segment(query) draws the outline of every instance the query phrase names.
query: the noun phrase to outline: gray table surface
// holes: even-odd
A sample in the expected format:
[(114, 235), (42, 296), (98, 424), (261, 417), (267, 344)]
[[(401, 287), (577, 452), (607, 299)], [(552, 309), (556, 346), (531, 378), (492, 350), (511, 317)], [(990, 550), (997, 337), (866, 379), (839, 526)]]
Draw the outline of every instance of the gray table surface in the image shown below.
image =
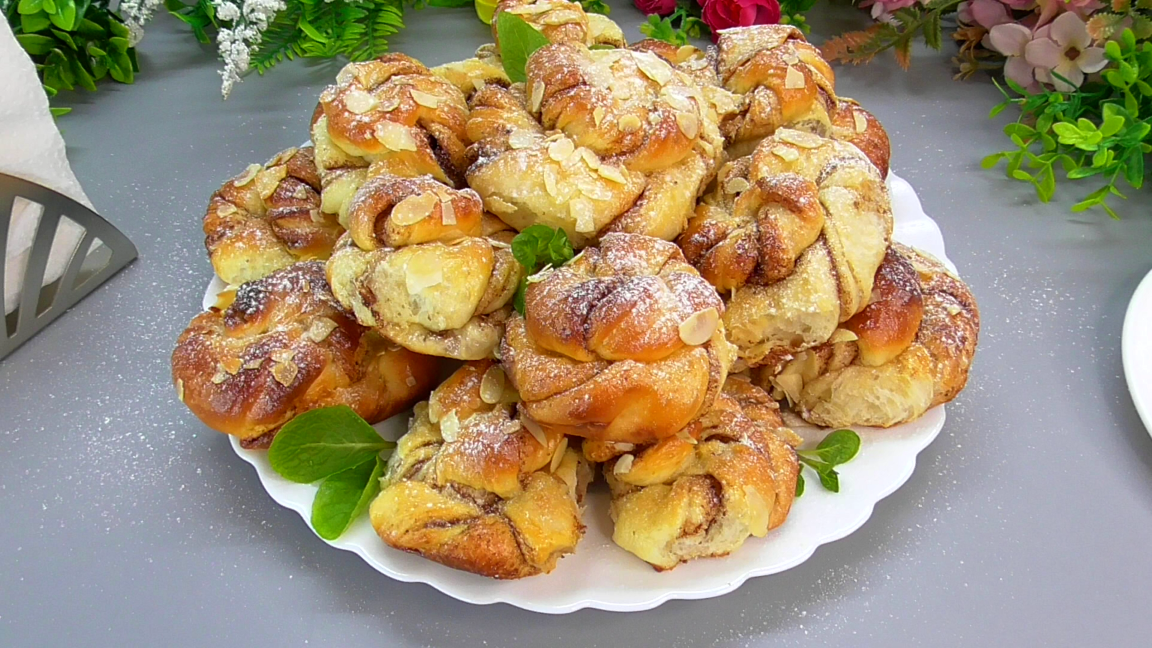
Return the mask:
[[(948, 409), (948, 422), (904, 487), (880, 503), (865, 526), (788, 572), (750, 581), (731, 594), (706, 601), (673, 601), (647, 613), (619, 614), (587, 610), (560, 617), (460, 603), (424, 585), (397, 583), (317, 539), (296, 514), (275, 504), (223, 436), (207, 429), (178, 403), (169, 384), (169, 355), (176, 337), (198, 308), (209, 269), (199, 224), (208, 195), (229, 175), (305, 138), (308, 115), (338, 63), (295, 62), (247, 80), (223, 103), (213, 49), (199, 45), (166, 16), (152, 24), (139, 52), (144, 71), (135, 86), (104, 85), (97, 94), (68, 97), (76, 112), (61, 121), (76, 173), (97, 207), (140, 247), (139, 260), (0, 365), (0, 646), (396, 645), (413, 646), (815, 645), (844, 646), (1149, 645), (1152, 562), (1152, 442), (1135, 413), (1123, 379), (1119, 343), (1124, 309), (1140, 278), (1152, 267), (1152, 198), (1135, 191), (1120, 222), (1067, 210), (1078, 194), (1063, 188), (1052, 205), (1038, 204), (1030, 188), (979, 168), (980, 157), (1005, 146), (999, 123), (985, 117), (998, 95), (987, 79), (953, 83), (949, 53), (918, 52), (912, 72), (902, 72), (887, 55), (869, 67), (838, 69), (840, 94), (856, 97), (883, 120), (893, 139), (893, 168), (915, 185), (927, 211), (942, 226), (949, 253), (977, 295), (983, 315), (980, 348), (968, 388)], [(487, 35), (468, 10), (427, 10), (409, 15), (409, 27), (391, 41), (394, 47), (434, 64), (466, 57)], [(864, 14), (822, 6), (816, 38), (867, 22)], [(613, 14), (635, 38), (639, 14), (618, 0)]]

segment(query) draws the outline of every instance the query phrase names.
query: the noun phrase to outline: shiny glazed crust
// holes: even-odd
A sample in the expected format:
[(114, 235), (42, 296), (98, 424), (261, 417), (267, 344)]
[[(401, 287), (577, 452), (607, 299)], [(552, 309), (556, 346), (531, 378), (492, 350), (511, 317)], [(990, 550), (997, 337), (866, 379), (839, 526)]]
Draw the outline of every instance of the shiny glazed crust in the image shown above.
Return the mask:
[(740, 377), (729, 377), (715, 407), (677, 435), (612, 458), (604, 464), (604, 473), (612, 493), (611, 515), (615, 523), (613, 539), (619, 545), (662, 571), (696, 558), (726, 555), (739, 548), (749, 536), (762, 537), (785, 521), (794, 498), (799, 467), (795, 451), (788, 442), (796, 440), (791, 431), (784, 428), (777, 407), (767, 394)]
[(707, 280), (728, 296), (725, 323), (730, 341), (739, 348), (739, 358), (749, 366), (777, 366), (795, 352), (826, 342), (838, 325), (868, 305), (874, 277), (890, 241), (893, 223), (888, 192), (875, 167), (851, 144), (789, 129), (781, 129), (761, 142), (752, 156), (734, 161), (722, 169), (715, 191), (707, 196), (679, 241), (687, 257)]
[(566, 266), (531, 278), (527, 291), (525, 316), (512, 315), (502, 347), (502, 358), (514, 386), (519, 390), (526, 414), (547, 429), (595, 439), (637, 443), (648, 442), (674, 434), (715, 402), (731, 361), (731, 350), (718, 319), (724, 308), (714, 289), (701, 279), (672, 243), (632, 234), (608, 234), (597, 248), (589, 248)]
[(232, 178), (213, 194), (203, 220), (205, 243), (214, 271), (227, 283), (236, 285), (257, 279), (301, 260), (326, 259), (343, 230), (333, 214), (321, 211), (320, 182), (314, 160), (312, 147), (286, 149), (263, 165), (252, 165), (244, 172)]
[(418, 404), (408, 433), (398, 443), (382, 483), (382, 490), (370, 507), (370, 519), (379, 536), (392, 547), (415, 553), (448, 566), (494, 578), (514, 579), (552, 571), (560, 557), (573, 551), (584, 530), (581, 520), (581, 505), (592, 470), (561, 434), (528, 431), (513, 410), (514, 394), (493, 386), (504, 383), (501, 370), (490, 361), (467, 363), (434, 391), (430, 401)]
[(394, 346), (360, 326), (332, 295), (325, 280), (323, 262), (301, 262), (239, 287), (232, 304), (222, 311), (213, 310), (197, 315), (180, 337), (172, 357), (172, 376), (179, 397), (208, 427), (239, 437), (249, 447), (267, 447), (275, 430), (301, 412), (320, 407), (346, 404), (369, 422), (378, 422), (410, 406), (432, 388), (437, 370), (436, 360)]
[(887, 427), (914, 420), (930, 408), (951, 401), (964, 387), (975, 351), (979, 329), (979, 310), (968, 287), (931, 256), (894, 243), (877, 275), (877, 300), (838, 331), (829, 343), (801, 353), (777, 375), (759, 372), (757, 381), (791, 403), (794, 409), (806, 420), (814, 424), (832, 427), (862, 425)]

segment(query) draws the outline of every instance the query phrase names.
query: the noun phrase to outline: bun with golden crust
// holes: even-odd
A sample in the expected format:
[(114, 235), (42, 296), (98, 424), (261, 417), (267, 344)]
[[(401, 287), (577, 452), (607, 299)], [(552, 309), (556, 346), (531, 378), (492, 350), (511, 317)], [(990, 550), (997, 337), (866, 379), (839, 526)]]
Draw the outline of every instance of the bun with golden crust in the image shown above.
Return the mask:
[(965, 385), (978, 338), (980, 312), (968, 287), (931, 256), (899, 244), (892, 244), (877, 274), (872, 303), (842, 325), (829, 342), (799, 354), (777, 374), (759, 371), (757, 381), (788, 401), (805, 420), (821, 426), (838, 427), (861, 425), (886, 427), (914, 420), (930, 408), (951, 401)]
[(731, 349), (719, 319), (725, 308), (715, 291), (685, 261), (679, 249), (671, 243), (639, 235), (614, 233), (602, 237), (599, 247), (589, 248), (566, 266), (531, 277), (526, 295), (524, 316), (515, 315), (509, 320), (501, 354), (513, 385), (520, 391), (524, 413), (546, 429), (594, 439), (642, 444), (672, 435), (714, 404), (731, 363)]
[(320, 182), (311, 147), (286, 149), (263, 165), (255, 164), (227, 182), (213, 194), (203, 221), (206, 247), (215, 272), (227, 283), (236, 285), (257, 279), (301, 260), (326, 259), (343, 230), (334, 214), (322, 212), (320, 201)]
[(890, 241), (893, 224), (888, 192), (874, 165), (853, 145), (789, 129), (781, 129), (761, 142), (752, 156), (732, 161), (721, 171), (716, 190), (705, 198), (679, 242), (686, 256), (721, 293), (729, 294), (724, 320), (730, 341), (738, 347), (740, 359), (748, 366), (777, 366), (796, 352), (826, 342), (838, 326), (869, 304), (873, 279)]
[(720, 113), (736, 108), (735, 98), (716, 86), (705, 92), (694, 79), (654, 53), (621, 49), (591, 50), (581, 43), (558, 43), (538, 49), (528, 60), (524, 88), (474, 95), (468, 131), (475, 143), (470, 153), (475, 160), (467, 173), (469, 185), (482, 195), (487, 208), (517, 230), (538, 223), (564, 229), (576, 247), (584, 247), (606, 232), (638, 233), (670, 240), (682, 231), (698, 197), (713, 176), (723, 153), (723, 139), (719, 131)]
[(437, 371), (436, 360), (394, 346), (356, 323), (355, 318), (334, 299), (325, 280), (323, 262), (301, 262), (240, 286), (230, 307), (199, 314), (180, 336), (172, 357), (172, 373), (179, 397), (208, 427), (239, 437), (246, 447), (267, 447), (278, 428), (305, 410), (344, 404), (370, 422), (377, 422), (398, 413), (426, 394), (433, 386)]
[(858, 146), (879, 169), (883, 178), (887, 176), (890, 151), (887, 135), (879, 121), (853, 101), (836, 97), (834, 72), (817, 48), (807, 42), (799, 29), (785, 25), (760, 25), (723, 30), (717, 42), (717, 73), (724, 88), (743, 97), (744, 101), (738, 115), (722, 124), (731, 157), (748, 155), (763, 138), (784, 127), (843, 140)]
[(767, 394), (741, 377), (729, 377), (715, 407), (676, 435), (639, 449), (616, 446), (585, 447), (585, 452), (612, 449), (615, 455), (604, 464), (604, 473), (612, 493), (611, 515), (615, 523), (613, 538), (617, 544), (663, 571), (686, 561), (702, 557), (723, 556), (739, 548), (749, 536), (762, 537), (785, 521), (795, 495), (799, 464), (792, 444), (798, 440), (792, 432), (783, 427), (776, 405)]
[(606, 16), (585, 12), (580, 3), (566, 0), (500, 0), (495, 9), (492, 22), (492, 33), (498, 48), (499, 38), (497, 27), (499, 14), (505, 12), (516, 15), (546, 36), (551, 43), (580, 43), (588, 46), (597, 45), (616, 47), (624, 47), (626, 43), (623, 33), (619, 26)]
[(569, 448), (564, 435), (525, 428), (514, 410), (514, 393), (504, 389), (503, 371), (489, 360), (465, 364), (434, 392), (428, 402), (418, 403), (409, 429), (390, 458), (380, 493), (369, 508), (371, 523), (384, 542), (397, 549), (412, 552), (448, 566), (494, 578), (514, 579), (552, 571), (562, 555), (572, 552), (584, 532), (580, 511), (591, 469), (578, 452)]
[(349, 234), (342, 238), (327, 265), (327, 277), (338, 300), (353, 311), (361, 324), (375, 329), (398, 344), (419, 353), (468, 360), (490, 357), (500, 340), (522, 272), (509, 247), (512, 235), (500, 221), (483, 213), (480, 199), (471, 189), (454, 190), (429, 178), (403, 178), (386, 175), (367, 180), (349, 203)]

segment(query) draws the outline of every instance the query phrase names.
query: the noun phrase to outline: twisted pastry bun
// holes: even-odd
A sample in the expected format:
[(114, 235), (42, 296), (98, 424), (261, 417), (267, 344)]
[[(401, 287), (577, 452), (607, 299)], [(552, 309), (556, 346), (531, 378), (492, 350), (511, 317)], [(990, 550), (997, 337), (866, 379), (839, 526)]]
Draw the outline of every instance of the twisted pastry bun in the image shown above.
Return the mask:
[(267, 448), (277, 430), (299, 413), (321, 407), (346, 404), (371, 423), (383, 420), (410, 406), (432, 388), (437, 372), (436, 360), (392, 345), (375, 333), (365, 330), (334, 298), (325, 280), (323, 262), (301, 262), (239, 287), (232, 304), (222, 311), (212, 310), (196, 316), (178, 340), (172, 359), (172, 377), (181, 401), (210, 428), (238, 437), (246, 447)]
[(741, 377), (729, 377), (714, 407), (676, 435), (635, 451), (617, 444), (612, 450), (618, 455), (605, 462), (603, 471), (612, 493), (611, 516), (615, 523), (613, 541), (663, 572), (691, 559), (726, 555), (740, 547), (749, 536), (762, 537), (785, 521), (794, 498), (799, 467), (797, 456), (789, 441), (796, 442), (795, 435), (783, 425), (776, 405), (767, 394)]
[(336, 84), (326, 88), (320, 97), (320, 112), (313, 117), (312, 134), (323, 185), (325, 208), (345, 216), (347, 202), (367, 176), (386, 174), (413, 177), (428, 175), (450, 186), (462, 186), (467, 143), (465, 129), (468, 110), (464, 95), (453, 83), (430, 72), (423, 64), (403, 54), (391, 53), (372, 61), (348, 64), (338, 75)]
[(593, 471), (562, 434), (528, 430), (513, 410), (514, 392), (504, 389), (503, 371), (490, 361), (467, 363), (434, 391), (429, 401), (417, 404), (408, 433), (400, 439), (388, 465), (381, 491), (368, 510), (372, 525), (384, 542), (392, 547), (418, 554), (450, 567), (495, 578), (514, 579), (552, 571), (560, 557), (573, 551), (585, 528), (581, 520), (582, 502)]
[(861, 425), (887, 427), (914, 420), (929, 409), (952, 400), (965, 385), (979, 334), (979, 311), (969, 288), (936, 260), (921, 252), (894, 242), (877, 273), (872, 303), (844, 324), (827, 343), (800, 353), (775, 376), (766, 371), (758, 371), (757, 381), (788, 401), (805, 420), (821, 426), (840, 427)]
[(503, 12), (514, 14), (545, 35), (551, 43), (577, 43), (589, 46), (596, 45), (624, 47), (626, 43), (622, 30), (617, 24), (606, 16), (585, 12), (580, 3), (563, 0), (501, 0), (496, 6), (492, 23), (492, 33), (498, 49), (499, 39), (497, 31), (498, 15)]
[(245, 172), (234, 177), (213, 194), (203, 220), (205, 243), (213, 268), (225, 282), (236, 285), (257, 279), (301, 260), (327, 258), (343, 230), (333, 214), (322, 210), (319, 196), (320, 184), (311, 146), (300, 149), (291, 148), (281, 152), (263, 165), (252, 164)]
[(854, 145), (793, 130), (781, 129), (761, 142), (752, 156), (731, 162), (721, 173), (716, 191), (705, 198), (688, 228), (678, 241), (689, 261), (697, 267), (704, 278), (729, 296), (724, 321), (731, 342), (738, 346), (740, 359), (748, 366), (766, 365), (777, 368), (795, 352), (826, 342), (839, 325), (869, 304), (873, 280), (890, 241), (893, 223), (888, 192), (874, 165)]
[(607, 441), (646, 443), (674, 434), (715, 403), (733, 355), (719, 318), (725, 309), (715, 290), (699, 277), (674, 244), (638, 235), (614, 233), (602, 237), (599, 248), (589, 248), (564, 267), (532, 277), (525, 297), (525, 316), (512, 315), (500, 350), (504, 364), (523, 401), (520, 406), (526, 415), (547, 430)]
[(720, 112), (736, 109), (735, 99), (717, 87), (707, 93), (688, 76), (651, 52), (623, 50), (591, 50), (579, 43), (557, 43), (537, 50), (528, 60), (524, 90), (481, 92), (474, 97), (468, 133), (476, 143), (471, 151), (475, 160), (467, 173), (469, 185), (483, 196), (487, 208), (517, 230), (538, 223), (564, 229), (576, 247), (587, 245), (606, 232), (630, 232), (671, 240), (682, 231), (700, 193), (714, 175), (724, 150), (719, 128)]
[(477, 91), (490, 84), (506, 87), (512, 84), (504, 69), (497, 50), (494, 44), (486, 44), (478, 48), (473, 58), (441, 65), (431, 69), (432, 73), (450, 82), (467, 98)]
[(513, 234), (497, 219), (484, 215), (480, 199), (471, 189), (454, 190), (429, 178), (404, 178), (385, 174), (367, 181), (350, 201), (348, 234), (342, 238), (327, 265), (327, 275), (337, 299), (354, 312), (357, 320), (406, 348), (424, 354), (468, 360), (490, 357), (500, 340), (522, 272), (509, 247)]
[(836, 97), (834, 89), (834, 73), (817, 48), (807, 42), (799, 28), (783, 25), (761, 25), (724, 30), (718, 37), (716, 62), (719, 79), (725, 88), (744, 97), (741, 114), (723, 123), (723, 129), (731, 158), (749, 154), (763, 138), (784, 127), (843, 140), (858, 146), (879, 169), (883, 178), (887, 175), (890, 151), (887, 135), (877, 119), (853, 101)]

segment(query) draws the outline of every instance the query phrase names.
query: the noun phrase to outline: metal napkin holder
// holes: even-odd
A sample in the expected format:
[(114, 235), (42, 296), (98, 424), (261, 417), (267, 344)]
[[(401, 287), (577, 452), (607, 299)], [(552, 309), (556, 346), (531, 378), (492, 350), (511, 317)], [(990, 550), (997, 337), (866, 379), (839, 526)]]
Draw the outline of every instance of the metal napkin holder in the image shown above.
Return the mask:
[[(18, 196), (43, 208), (28, 256), (17, 306), (13, 312), (4, 314), (3, 325), (0, 329), (0, 360), (5, 357), (134, 260), (138, 254), (136, 247), (125, 235), (89, 208), (62, 194), (30, 181), (0, 173), (0, 262), (0, 286), (4, 286), (7, 267), (5, 256)], [(63, 215), (83, 229), (84, 233), (59, 279), (47, 285), (42, 285), (53, 243)], [(103, 245), (94, 245), (97, 240)]]

